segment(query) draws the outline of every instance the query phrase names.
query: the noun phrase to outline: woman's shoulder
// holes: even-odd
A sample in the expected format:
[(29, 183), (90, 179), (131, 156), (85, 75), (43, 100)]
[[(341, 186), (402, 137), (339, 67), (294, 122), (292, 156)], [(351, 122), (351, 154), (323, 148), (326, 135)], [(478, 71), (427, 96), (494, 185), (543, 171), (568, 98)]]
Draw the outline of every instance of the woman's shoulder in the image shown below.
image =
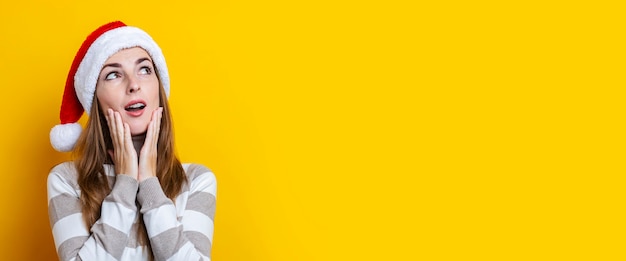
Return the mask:
[(50, 175), (54, 174), (66, 176), (76, 176), (77, 171), (76, 170), (75, 165), (73, 161), (67, 161), (58, 164), (52, 167), (49, 174)]
[[(78, 175), (73, 161), (66, 161), (58, 164), (52, 167), (48, 175), (48, 185), (51, 190), (51, 186), (58, 189), (64, 188), (64, 190), (70, 190), (70, 188), (77, 190), (80, 188), (77, 183)], [(70, 187), (65, 187), (69, 185)]]
[(213, 175), (213, 173), (210, 169), (205, 166), (201, 164), (195, 163), (183, 163), (182, 165), (185, 172), (190, 179), (193, 179), (201, 175)]
[(188, 179), (191, 184), (203, 184), (212, 186), (216, 186), (216, 178), (212, 170), (201, 164), (193, 163), (182, 163), (183, 169), (184, 169)]

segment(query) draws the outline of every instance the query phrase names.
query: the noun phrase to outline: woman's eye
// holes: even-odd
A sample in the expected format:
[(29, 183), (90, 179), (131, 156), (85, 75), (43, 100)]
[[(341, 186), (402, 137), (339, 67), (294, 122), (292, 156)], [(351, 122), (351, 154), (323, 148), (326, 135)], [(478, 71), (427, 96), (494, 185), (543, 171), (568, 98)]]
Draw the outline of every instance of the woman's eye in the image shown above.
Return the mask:
[(110, 72), (112, 73), (108, 73), (105, 77), (105, 80), (111, 80), (119, 77), (118, 73), (116, 72)]
[(151, 68), (147, 67), (142, 67), (140, 70), (140, 74), (151, 74), (152, 71)]

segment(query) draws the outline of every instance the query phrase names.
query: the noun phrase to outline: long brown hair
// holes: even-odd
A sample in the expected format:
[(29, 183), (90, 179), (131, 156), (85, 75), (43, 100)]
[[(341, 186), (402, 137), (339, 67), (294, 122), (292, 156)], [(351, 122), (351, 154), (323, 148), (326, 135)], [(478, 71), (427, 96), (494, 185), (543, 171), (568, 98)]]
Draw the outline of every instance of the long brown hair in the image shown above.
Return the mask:
[[(106, 119), (100, 108), (96, 95), (94, 95), (94, 99), (86, 126), (77, 143), (74, 153), (75, 158), (74, 162), (78, 173), (78, 181), (81, 191), (82, 214), (87, 227), (91, 227), (100, 217), (101, 206), (104, 199), (111, 191), (107, 176), (105, 175), (104, 164), (113, 164), (112, 160), (106, 150), (113, 150), (113, 147)], [(183, 167), (175, 154), (173, 126), (169, 107), (163, 86), (159, 83), (159, 98), (160, 104), (163, 108), (163, 112), (157, 148), (157, 177), (166, 196), (174, 201), (175, 197), (180, 193), (182, 186), (187, 180)], [(138, 240), (145, 243), (147, 238), (142, 219), (140, 219), (141, 227), (139, 231)]]

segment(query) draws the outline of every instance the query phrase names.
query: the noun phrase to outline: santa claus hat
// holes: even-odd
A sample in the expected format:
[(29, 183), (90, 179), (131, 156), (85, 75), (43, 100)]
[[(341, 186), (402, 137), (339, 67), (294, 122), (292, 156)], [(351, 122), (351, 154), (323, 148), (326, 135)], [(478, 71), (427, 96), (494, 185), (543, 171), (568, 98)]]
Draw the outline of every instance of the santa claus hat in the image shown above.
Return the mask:
[(120, 20), (103, 25), (90, 34), (82, 44), (73, 61), (66, 81), (60, 113), (60, 124), (53, 127), (50, 133), (51, 145), (58, 151), (65, 152), (73, 150), (83, 128), (78, 122), (84, 111), (89, 115), (95, 92), (97, 80), (105, 61), (114, 54), (123, 49), (134, 47), (141, 47), (150, 55), (167, 96), (169, 96), (169, 76), (164, 57), (160, 48), (152, 38), (145, 32), (138, 28), (126, 25)]

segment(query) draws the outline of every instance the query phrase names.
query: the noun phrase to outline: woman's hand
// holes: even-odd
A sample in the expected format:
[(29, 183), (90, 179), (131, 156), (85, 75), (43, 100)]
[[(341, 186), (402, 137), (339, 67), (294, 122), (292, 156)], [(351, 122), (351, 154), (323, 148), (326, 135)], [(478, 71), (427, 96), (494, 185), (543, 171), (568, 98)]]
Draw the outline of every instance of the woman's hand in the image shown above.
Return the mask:
[(162, 116), (163, 109), (164, 108), (160, 107), (152, 112), (152, 116), (146, 134), (146, 138), (143, 146), (140, 152), (139, 163), (139, 172), (138, 181), (140, 182), (150, 177), (155, 177), (157, 168), (157, 152), (159, 135)]
[(138, 176), (138, 167), (136, 151), (135, 151), (131, 137), (129, 124), (123, 123), (119, 112), (115, 112), (111, 109), (107, 109), (106, 118), (109, 128), (114, 150), (109, 150), (108, 152), (113, 160), (116, 175), (117, 174), (121, 174), (128, 175), (136, 179)]

